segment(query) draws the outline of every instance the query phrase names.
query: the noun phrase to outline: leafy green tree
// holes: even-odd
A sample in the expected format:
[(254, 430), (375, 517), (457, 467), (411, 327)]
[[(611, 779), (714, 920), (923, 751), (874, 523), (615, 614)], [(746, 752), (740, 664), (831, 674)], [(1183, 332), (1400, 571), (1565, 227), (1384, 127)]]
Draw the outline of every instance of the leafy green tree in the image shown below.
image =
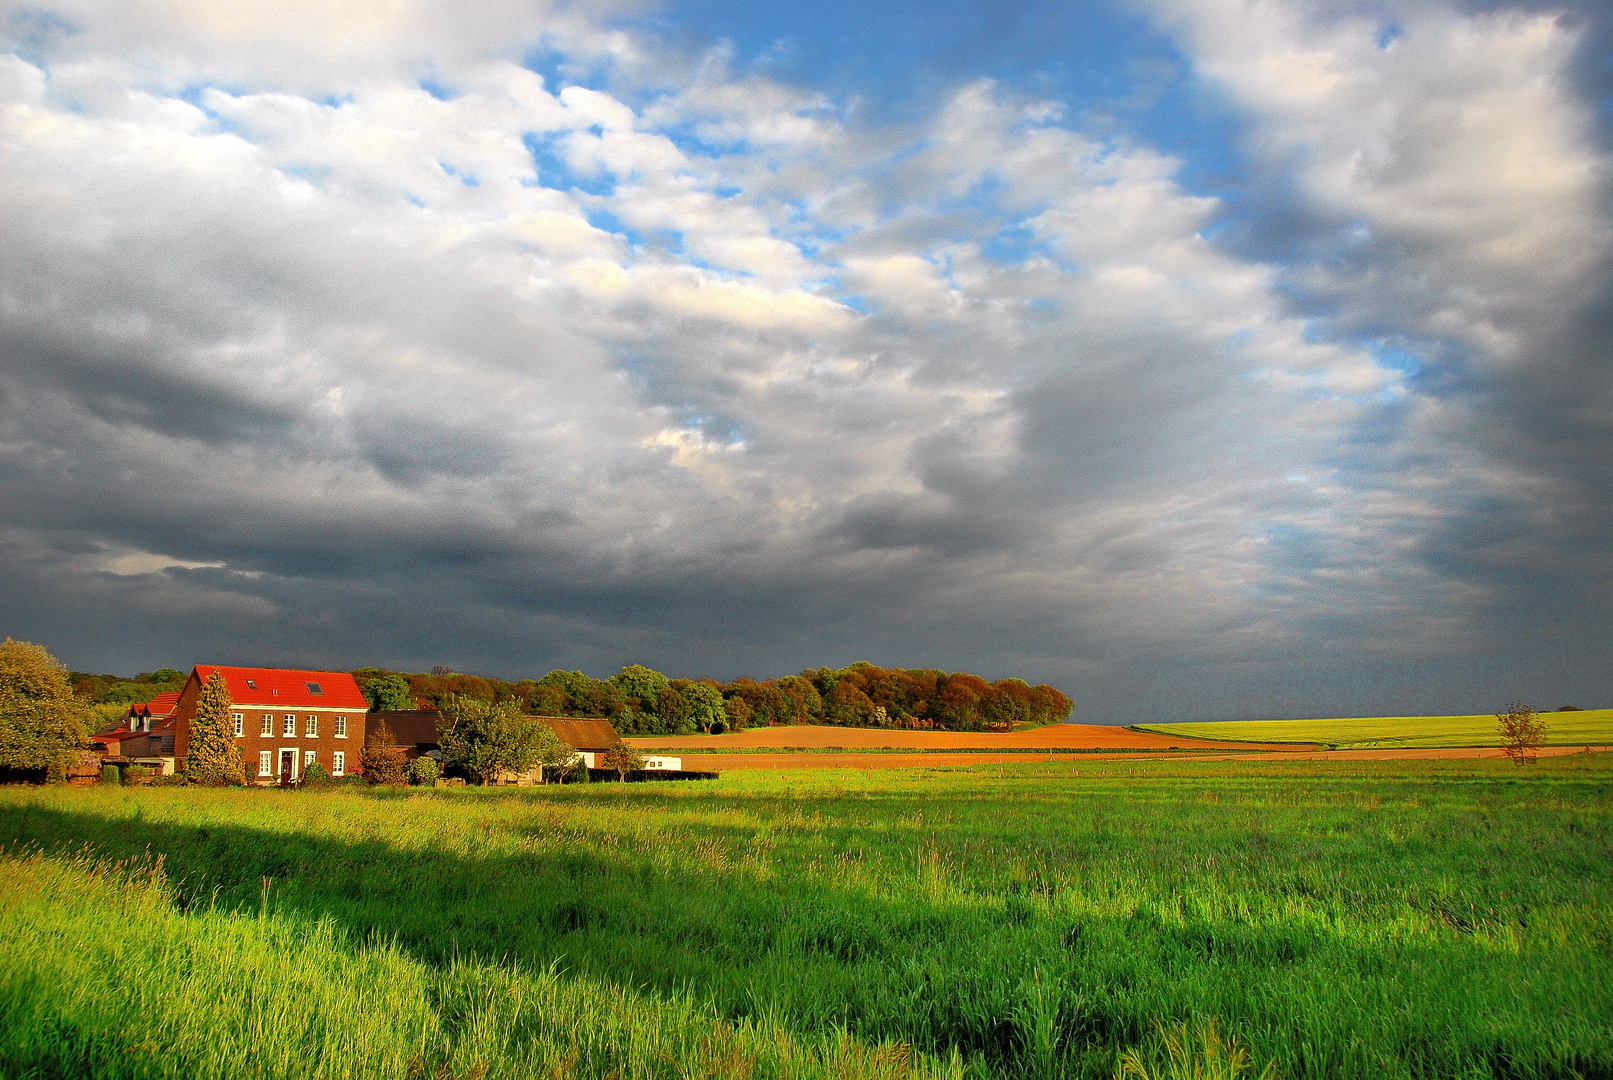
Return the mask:
[(695, 730), (692, 706), (682, 692), (676, 687), (671, 687), (658, 698), (652, 710), (656, 723), (656, 733), (667, 735), (686, 735)]
[(689, 722), (696, 731), (707, 732), (713, 723), (726, 723), (723, 697), (719, 688), (711, 683), (703, 681), (687, 681), (677, 686), (678, 692), (688, 707), (689, 713)]
[(808, 680), (800, 676), (792, 675), (781, 678), (778, 682), (779, 689), (788, 703), (787, 714), (787, 722), (794, 724), (812, 723), (821, 720), (823, 713), (823, 701), (816, 687)]
[(388, 674), (370, 678), (360, 688), (371, 709), (379, 711), (400, 711), (414, 709), (414, 700), (408, 682), (400, 675)]
[(843, 679), (838, 681), (834, 689), (828, 697), (825, 710), (825, 719), (830, 723), (848, 726), (867, 726), (872, 724), (875, 716), (875, 706), (866, 694), (855, 686), (851, 680)]
[(637, 699), (642, 707), (653, 706), (656, 701), (670, 689), (670, 683), (665, 675), (641, 665), (634, 664), (623, 667), (620, 673), (608, 680), (617, 687), (625, 698)]
[(453, 695), (438, 720), (439, 742), (447, 765), (462, 768), (484, 786), (504, 771), (518, 773), (531, 769), (537, 762), (538, 728), (547, 726), (522, 713), (519, 701), (511, 700), (495, 704), (462, 695)]
[(582, 671), (566, 671), (558, 669), (549, 672), (538, 681), (538, 687), (548, 687), (559, 691), (564, 694), (569, 702), (574, 703), (586, 700), (595, 681)]
[(637, 748), (618, 739), (607, 750), (603, 756), (602, 762), (605, 767), (617, 771), (620, 780), (624, 782), (628, 772), (642, 770), (645, 764), (644, 755)]
[(535, 752), (537, 761), (544, 770), (554, 770), (558, 777), (558, 782), (563, 784), (568, 770), (574, 760), (579, 760), (573, 747), (565, 742), (546, 724), (540, 722), (537, 726), (535, 741)]
[(88, 719), (84, 707), (75, 698), (65, 669), (44, 647), (7, 637), (0, 646), (0, 767), (27, 770), (65, 771), (68, 761), (86, 744)]
[(232, 702), (222, 673), (215, 670), (203, 685), (196, 713), (190, 724), (190, 733), (185, 766), (187, 776), (193, 783), (210, 786), (245, 785), (242, 751), (233, 738)]
[(528, 713), (543, 716), (565, 716), (571, 703), (570, 697), (561, 689), (551, 685), (533, 684), (525, 689), (524, 697)]

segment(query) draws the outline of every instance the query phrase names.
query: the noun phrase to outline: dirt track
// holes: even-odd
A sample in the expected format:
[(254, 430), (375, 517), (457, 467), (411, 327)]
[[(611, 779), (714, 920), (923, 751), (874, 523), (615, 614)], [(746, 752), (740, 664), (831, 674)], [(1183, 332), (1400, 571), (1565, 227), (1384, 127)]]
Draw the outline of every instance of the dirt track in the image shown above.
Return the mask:
[[(1320, 751), (1316, 750), (1291, 750), (1275, 752), (1175, 755), (1153, 753), (1077, 754), (988, 753), (838, 754), (828, 753), (683, 755), (681, 759), (685, 770), (714, 772), (757, 769), (863, 769), (908, 768), (1043, 762), (1050, 760), (1077, 762), (1152, 761), (1330, 761), (1479, 759), (1500, 758), (1505, 755), (1500, 748), (1424, 748), (1412, 749)], [(1587, 752), (1606, 752), (1613, 747), (1574, 747), (1541, 747), (1540, 757), (1554, 757)], [(1249, 744), (1240, 744), (1246, 752)]]
[[(1316, 749), (1313, 745), (1273, 744), (1204, 740), (1133, 731), (1120, 727), (1059, 724), (1013, 733), (958, 732), (852, 728), (807, 725), (763, 728), (715, 736), (632, 738), (625, 740), (641, 749), (692, 754), (711, 749), (754, 749), (760, 751), (782, 748), (877, 748), (925, 750), (966, 748), (985, 751), (1011, 749), (1063, 749), (1160, 750), (1174, 748), (1249, 750), (1277, 749), (1292, 750)], [(829, 755), (787, 755), (822, 758)], [(949, 758), (973, 756), (950, 754)], [(871, 755), (849, 755), (860, 759)], [(872, 755), (885, 757), (904, 755)]]

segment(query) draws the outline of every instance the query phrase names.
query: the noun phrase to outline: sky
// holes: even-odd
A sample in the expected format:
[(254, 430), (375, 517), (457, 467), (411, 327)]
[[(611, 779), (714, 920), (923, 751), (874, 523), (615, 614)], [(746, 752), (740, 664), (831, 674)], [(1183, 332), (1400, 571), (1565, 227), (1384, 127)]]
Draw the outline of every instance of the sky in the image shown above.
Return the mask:
[(1110, 3), (644, 2), (68, 0), (0, 6), (0, 633), (44, 644), (73, 669), (128, 673), (198, 663), (459, 670), (510, 678), (642, 663), (679, 677), (760, 678), (860, 660), (1053, 683), (1085, 723), (1483, 712), (1521, 701), (1613, 707), (1613, 18), (1601, 4), (1120, 0)]

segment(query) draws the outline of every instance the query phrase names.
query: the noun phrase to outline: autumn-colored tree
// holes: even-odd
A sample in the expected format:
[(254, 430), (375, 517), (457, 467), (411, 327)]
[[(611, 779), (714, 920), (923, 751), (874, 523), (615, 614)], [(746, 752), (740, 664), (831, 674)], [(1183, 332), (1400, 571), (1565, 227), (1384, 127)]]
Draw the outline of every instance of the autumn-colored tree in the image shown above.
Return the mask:
[(86, 743), (89, 719), (86, 708), (75, 699), (66, 669), (43, 647), (7, 637), (0, 646), (0, 768), (64, 773), (68, 763)]
[(736, 696), (727, 700), (724, 706), (727, 729), (731, 731), (742, 731), (748, 726), (751, 719), (751, 712), (749, 704), (741, 697)]
[(628, 772), (642, 770), (645, 763), (644, 755), (636, 748), (618, 739), (607, 749), (602, 760), (605, 767), (616, 770), (624, 783)]
[(203, 684), (195, 715), (190, 723), (190, 733), (185, 765), (186, 777), (193, 783), (211, 786), (238, 786), (246, 783), (241, 749), (233, 737), (232, 702), (222, 673), (215, 670)]
[(394, 737), (387, 724), (383, 720), (369, 733), (361, 757), (363, 778), (372, 785), (401, 786), (405, 781), (406, 753), (396, 746)]
[(821, 695), (811, 682), (801, 676), (791, 675), (778, 679), (778, 686), (787, 704), (787, 722), (793, 724), (807, 724), (816, 722), (822, 716), (823, 706)]
[(1496, 715), (1498, 730), (1502, 738), (1505, 752), (1516, 764), (1528, 763), (1533, 764), (1537, 762), (1537, 754), (1546, 726), (1531, 706), (1516, 702), (1508, 704), (1508, 713)]

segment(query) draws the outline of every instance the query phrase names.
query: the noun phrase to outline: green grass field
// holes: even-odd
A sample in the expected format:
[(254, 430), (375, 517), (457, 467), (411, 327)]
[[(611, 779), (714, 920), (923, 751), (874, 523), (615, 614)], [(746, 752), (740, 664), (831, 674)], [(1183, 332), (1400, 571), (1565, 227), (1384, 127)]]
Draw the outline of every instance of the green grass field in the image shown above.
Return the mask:
[[(1499, 746), (1495, 715), (1471, 716), (1409, 717), (1216, 722), (1137, 725), (1138, 730), (1183, 737), (1232, 741), (1328, 744), (1343, 749), (1416, 748)], [(1547, 726), (1543, 744), (1556, 746), (1613, 745), (1613, 709), (1540, 714)]]
[(1613, 757), (1597, 753), (1515, 767), (1505, 761), (1227, 763), (1163, 760), (725, 776), (720, 781), (477, 791), (311, 792), (90, 788), (0, 788), (0, 1075), (128, 1077), (1112, 1077), (1126, 1052), (1168, 1077), (1162, 1029), (1217, 1030), (1284, 1077), (1613, 1077)]

